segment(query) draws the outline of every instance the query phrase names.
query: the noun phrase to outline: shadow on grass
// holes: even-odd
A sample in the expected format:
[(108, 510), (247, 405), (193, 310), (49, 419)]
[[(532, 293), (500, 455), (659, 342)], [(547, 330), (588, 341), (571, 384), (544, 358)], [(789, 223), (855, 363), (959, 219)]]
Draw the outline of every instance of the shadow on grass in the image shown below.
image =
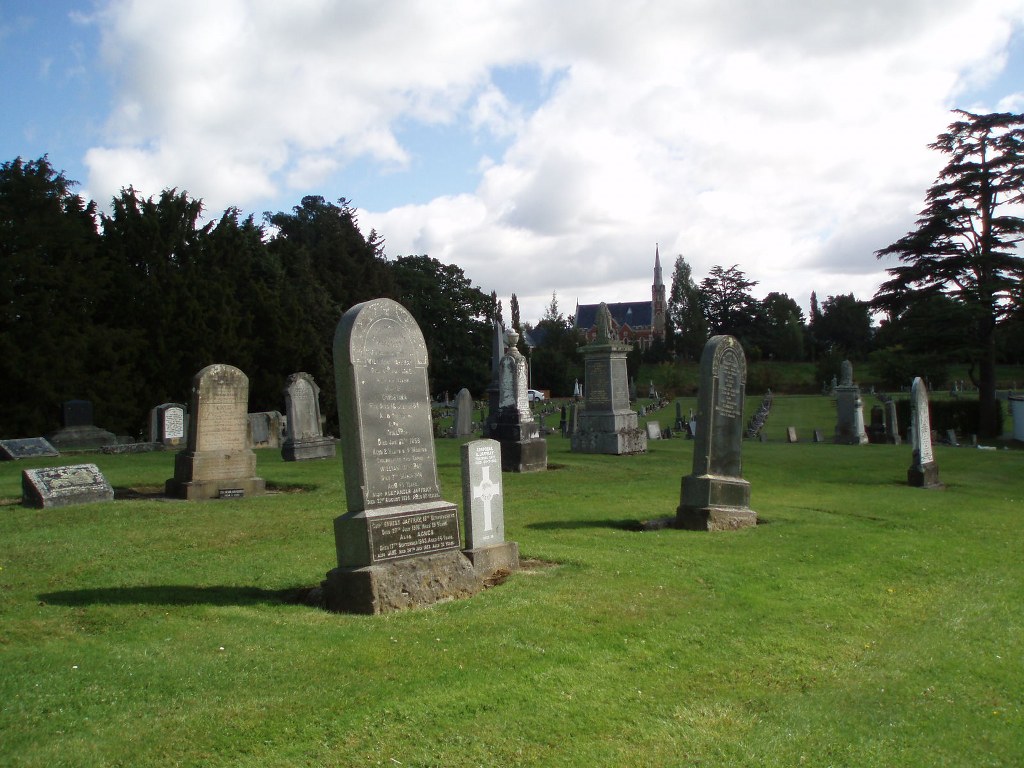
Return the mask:
[(627, 519), (625, 520), (590, 520), (568, 521), (552, 521), (528, 524), (524, 527), (536, 530), (544, 530), (551, 531), (593, 528), (609, 528), (618, 530), (635, 531), (643, 530), (642, 521)]
[(60, 591), (40, 594), (37, 599), (42, 603), (72, 607), (88, 605), (122, 605), (135, 604), (188, 606), (193, 605), (238, 606), (303, 603), (313, 588), (305, 587), (296, 587), (278, 590), (239, 586), (214, 586), (202, 587), (183, 585), (160, 585), (154, 586), (117, 587)]

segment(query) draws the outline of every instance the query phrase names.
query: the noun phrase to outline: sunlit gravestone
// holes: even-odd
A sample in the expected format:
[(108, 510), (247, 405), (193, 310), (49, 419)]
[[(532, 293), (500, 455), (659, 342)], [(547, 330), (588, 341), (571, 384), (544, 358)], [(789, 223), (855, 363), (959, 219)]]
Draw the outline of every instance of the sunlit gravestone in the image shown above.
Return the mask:
[(499, 570), (512, 571), (519, 567), (518, 547), (516, 543), (505, 541), (503, 483), (501, 465), (501, 446), (496, 440), (485, 439), (471, 441), (461, 446), (462, 481), (464, 526), (466, 543), (464, 552), (480, 575), (487, 576)]
[(757, 514), (749, 508), (750, 486), (742, 477), (741, 454), (746, 367), (743, 351), (736, 338), (724, 335), (712, 337), (706, 344), (701, 359), (697, 419), (692, 474), (683, 478), (680, 505), (677, 510), (677, 527), (695, 530), (728, 530), (756, 525)]
[(911, 423), (910, 432), (913, 452), (911, 466), (908, 470), (908, 485), (925, 488), (940, 488), (937, 465), (934, 460), (931, 435), (929, 404), (927, 389), (921, 378), (917, 377), (913, 380), (911, 392)]
[(364, 613), (382, 613), (429, 604), (441, 599), (470, 596), (481, 587), (470, 561), (461, 554), (457, 506), (441, 498), (436, 467), (428, 386), (428, 357), (422, 333), (408, 310), (390, 299), (376, 299), (351, 307), (339, 322), (333, 342), (342, 451), (348, 512), (334, 519), (338, 567), (329, 572), (323, 588), (328, 609)]

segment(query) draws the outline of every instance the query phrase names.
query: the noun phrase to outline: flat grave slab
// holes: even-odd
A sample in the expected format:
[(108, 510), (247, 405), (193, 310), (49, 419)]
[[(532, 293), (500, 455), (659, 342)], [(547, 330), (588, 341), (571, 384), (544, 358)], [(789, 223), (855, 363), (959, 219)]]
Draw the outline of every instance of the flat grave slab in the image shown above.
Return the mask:
[(7, 460), (14, 460), (39, 457), (55, 457), (60, 455), (56, 448), (43, 437), (0, 440), (0, 459)]
[(22, 470), (23, 505), (39, 508), (53, 508), (100, 501), (110, 501), (114, 499), (114, 493), (111, 486), (95, 464), (80, 464), (64, 466)]

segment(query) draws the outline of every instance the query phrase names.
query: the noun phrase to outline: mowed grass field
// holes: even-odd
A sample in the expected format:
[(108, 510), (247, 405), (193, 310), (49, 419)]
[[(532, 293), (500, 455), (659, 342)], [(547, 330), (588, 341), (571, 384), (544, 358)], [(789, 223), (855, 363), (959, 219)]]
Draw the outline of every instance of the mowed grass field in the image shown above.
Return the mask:
[[(173, 472), (173, 454), (63, 457), (60, 463), (96, 462), (125, 499), (44, 512), (19, 506), (20, 470), (48, 461), (6, 462), (0, 470), (0, 766), (1018, 766), (1024, 755), (1024, 451), (935, 447), (943, 491), (906, 487), (909, 447), (812, 444), (809, 429), (834, 427), (828, 398), (777, 398), (767, 443), (744, 442), (744, 469), (762, 525), (729, 533), (630, 530), (638, 521), (675, 513), (682, 476), (690, 471), (692, 440), (653, 441), (644, 457), (573, 455), (562, 437), (550, 437), (548, 473), (504, 476), (506, 529), (526, 560), (526, 569), (474, 598), (414, 612), (374, 617), (332, 614), (294, 602), (295, 592), (314, 586), (335, 563), (332, 518), (345, 510), (341, 461), (283, 463), (275, 450), (258, 451), (258, 469), (276, 492), (260, 498), (189, 504), (150, 497)], [(436, 447), (444, 497), (459, 503), (459, 440), (441, 439)], [(786, 425), (807, 431), (806, 443), (783, 443)], [(651, 416), (665, 425), (675, 418), (671, 407)]]

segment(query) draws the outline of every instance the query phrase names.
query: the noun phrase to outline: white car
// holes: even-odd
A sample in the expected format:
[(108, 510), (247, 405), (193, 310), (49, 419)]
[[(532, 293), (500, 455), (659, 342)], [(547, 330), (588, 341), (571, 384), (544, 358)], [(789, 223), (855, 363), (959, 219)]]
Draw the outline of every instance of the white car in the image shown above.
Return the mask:
[(545, 400), (545, 396), (543, 392), (532, 389), (527, 390), (529, 402), (537, 402)]

